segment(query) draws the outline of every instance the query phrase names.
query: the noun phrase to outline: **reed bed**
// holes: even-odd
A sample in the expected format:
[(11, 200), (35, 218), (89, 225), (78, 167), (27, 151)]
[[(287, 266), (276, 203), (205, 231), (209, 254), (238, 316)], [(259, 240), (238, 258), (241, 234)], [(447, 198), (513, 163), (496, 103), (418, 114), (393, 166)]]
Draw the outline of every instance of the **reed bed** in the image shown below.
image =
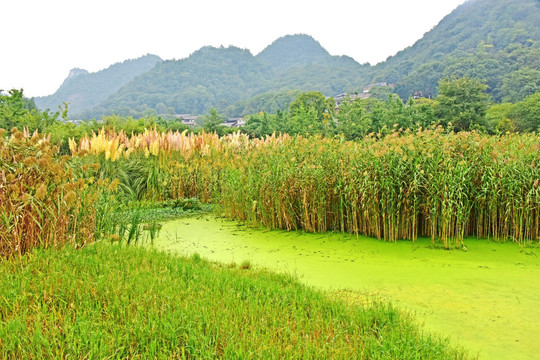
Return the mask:
[(219, 138), (216, 134), (160, 133), (155, 130), (132, 136), (105, 130), (69, 145), (75, 158), (93, 157), (101, 159), (102, 169), (116, 162), (115, 168), (128, 168), (134, 164), (152, 170), (152, 175), (142, 175), (147, 186), (138, 196), (160, 199), (190, 197), (198, 197), (201, 201), (218, 203), (226, 216), (266, 227), (313, 232), (338, 231), (367, 235), (390, 241), (428, 236), (447, 247), (462, 246), (464, 237), (475, 236), (522, 242), (540, 240), (540, 137), (535, 134), (488, 136), (473, 132), (445, 133), (441, 128), (413, 132), (396, 132), (381, 138), (369, 136), (358, 143), (329, 138), (275, 135), (260, 139), (251, 139), (239, 133)]

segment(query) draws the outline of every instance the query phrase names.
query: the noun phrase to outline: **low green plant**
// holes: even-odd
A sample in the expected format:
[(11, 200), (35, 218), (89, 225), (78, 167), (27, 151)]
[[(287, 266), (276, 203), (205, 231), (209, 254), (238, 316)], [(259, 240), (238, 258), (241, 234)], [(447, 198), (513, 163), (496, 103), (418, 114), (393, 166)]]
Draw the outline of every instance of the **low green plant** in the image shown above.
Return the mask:
[(247, 270), (251, 268), (251, 262), (248, 260), (244, 260), (240, 265), (240, 269)]

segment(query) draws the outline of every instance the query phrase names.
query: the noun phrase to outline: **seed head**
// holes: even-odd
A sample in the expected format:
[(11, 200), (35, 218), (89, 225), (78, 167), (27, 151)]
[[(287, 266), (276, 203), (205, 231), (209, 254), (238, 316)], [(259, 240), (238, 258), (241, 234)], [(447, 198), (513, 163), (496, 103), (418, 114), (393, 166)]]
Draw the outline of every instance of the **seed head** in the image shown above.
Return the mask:
[(77, 197), (75, 192), (72, 190), (70, 191), (68, 191), (64, 199), (67, 205), (70, 206), (74, 203)]
[(45, 197), (47, 193), (47, 188), (45, 184), (43, 183), (37, 188), (35, 196), (37, 200), (43, 200)]

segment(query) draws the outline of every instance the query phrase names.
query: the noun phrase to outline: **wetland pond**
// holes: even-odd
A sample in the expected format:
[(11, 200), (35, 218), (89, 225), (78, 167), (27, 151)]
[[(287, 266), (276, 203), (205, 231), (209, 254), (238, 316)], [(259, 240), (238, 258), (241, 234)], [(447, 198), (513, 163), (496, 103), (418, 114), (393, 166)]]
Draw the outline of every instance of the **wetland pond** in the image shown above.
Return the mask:
[(474, 355), (478, 354), (480, 359), (540, 359), (540, 247), (521, 247), (513, 243), (497, 243), (483, 239), (466, 239), (467, 250), (445, 250), (432, 246), (430, 239), (420, 239), (415, 242), (405, 241), (390, 243), (366, 237), (337, 233), (313, 234), (251, 228), (229, 220), (206, 215), (165, 222), (153, 246), (161, 250), (189, 255), (196, 253), (210, 260), (225, 263), (249, 261), (252, 266), (295, 275), (302, 283), (325, 290), (343, 290), (353, 296), (376, 296), (390, 301), (399, 308), (413, 313), (418, 321), (424, 324), (427, 331), (438, 333), (467, 348)]

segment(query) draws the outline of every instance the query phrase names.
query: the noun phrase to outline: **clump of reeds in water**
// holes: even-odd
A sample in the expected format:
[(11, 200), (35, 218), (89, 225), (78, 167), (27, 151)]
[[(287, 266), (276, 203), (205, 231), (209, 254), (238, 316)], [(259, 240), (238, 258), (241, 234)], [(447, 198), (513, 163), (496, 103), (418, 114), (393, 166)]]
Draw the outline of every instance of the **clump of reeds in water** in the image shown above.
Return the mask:
[[(151, 184), (144, 196), (166, 198), (198, 197), (201, 201), (218, 203), (227, 216), (271, 228), (300, 229), (311, 232), (338, 231), (367, 235), (390, 241), (428, 236), (443, 243), (445, 247), (460, 246), (466, 236), (490, 237), (520, 242), (540, 240), (540, 137), (535, 134), (513, 134), (501, 136), (482, 135), (474, 132), (445, 133), (441, 128), (414, 132), (397, 131), (385, 137), (369, 136), (360, 141), (350, 142), (338, 139), (281, 135), (268, 136), (264, 139), (251, 139), (239, 133), (219, 138), (214, 134), (159, 133), (154, 130), (130, 137), (122, 133), (103, 131), (72, 146), (73, 154), (107, 154), (107, 150), (91, 144), (98, 141), (109, 141), (110, 147), (121, 147), (126, 164), (137, 162), (155, 170), (157, 181), (145, 181)], [(111, 150), (106, 162), (114, 161)]]

